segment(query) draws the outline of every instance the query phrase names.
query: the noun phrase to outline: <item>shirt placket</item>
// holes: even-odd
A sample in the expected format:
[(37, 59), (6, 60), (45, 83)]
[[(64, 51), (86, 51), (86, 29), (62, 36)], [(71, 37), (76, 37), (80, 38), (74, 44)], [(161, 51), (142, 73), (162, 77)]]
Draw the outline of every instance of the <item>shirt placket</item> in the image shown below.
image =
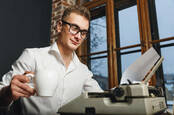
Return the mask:
[[(65, 103), (64, 100), (64, 94), (65, 90), (69, 90), (64, 88), (66, 88), (65, 85), (65, 79), (68, 79), (65, 77), (69, 76), (67, 75), (72, 72), (75, 68), (74, 64), (71, 62), (67, 70), (66, 71), (66, 67), (64, 66), (62, 66), (63, 75), (62, 80), (62, 91), (61, 95), (62, 93), (61, 98), (61, 105), (59, 106), (61, 106)], [(67, 78), (69, 79), (70, 79), (72, 78)]]
[(61, 69), (62, 71), (62, 76), (61, 89), (61, 94), (60, 92), (61, 96), (61, 97), (60, 101), (61, 100), (60, 104), (60, 108), (62, 106), (64, 101), (64, 96), (63, 98), (65, 89), (64, 81), (65, 83), (66, 70), (65, 66), (62, 65)]

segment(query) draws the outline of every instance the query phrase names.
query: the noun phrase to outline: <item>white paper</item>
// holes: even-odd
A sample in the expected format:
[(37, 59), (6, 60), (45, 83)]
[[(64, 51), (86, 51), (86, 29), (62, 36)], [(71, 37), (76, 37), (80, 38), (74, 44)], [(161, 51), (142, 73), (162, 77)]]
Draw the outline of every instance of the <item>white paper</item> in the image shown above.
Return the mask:
[(147, 74), (158, 60), (160, 57), (156, 51), (152, 46), (151, 48), (142, 55), (132, 64), (128, 67), (122, 75), (121, 81), (120, 84), (128, 84), (128, 80), (130, 80), (132, 82), (137, 82), (142, 81)]

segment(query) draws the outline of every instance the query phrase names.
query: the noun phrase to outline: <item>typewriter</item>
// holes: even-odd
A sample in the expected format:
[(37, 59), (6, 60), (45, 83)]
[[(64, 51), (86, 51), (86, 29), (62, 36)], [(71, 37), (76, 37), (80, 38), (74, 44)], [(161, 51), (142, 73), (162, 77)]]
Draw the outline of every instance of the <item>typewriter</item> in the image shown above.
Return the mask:
[[(163, 57), (162, 57), (157, 60), (152, 68), (151, 68), (149, 73), (142, 82), (136, 83), (132, 83), (132, 82), (128, 80), (128, 84), (121, 84), (117, 87), (111, 89), (107, 91), (101, 92), (86, 92), (82, 94), (78, 97), (60, 108), (58, 112), (59, 114), (64, 115), (153, 115), (165, 111), (166, 107), (165, 97), (164, 96), (163, 89), (159, 87), (151, 86), (147, 85), (150, 79), (162, 62), (163, 61)], [(153, 51), (152, 54), (153, 55), (155, 51), (154, 49), (150, 49)]]
[(129, 85), (121, 85), (111, 90), (100, 93), (98, 92), (87, 92), (82, 94), (78, 97), (72, 101), (65, 105), (59, 109), (59, 113), (62, 115), (151, 115), (159, 113), (165, 110), (166, 109), (166, 105), (164, 95), (162, 90), (163, 89), (150, 86), (148, 86), (144, 84), (133, 84)]

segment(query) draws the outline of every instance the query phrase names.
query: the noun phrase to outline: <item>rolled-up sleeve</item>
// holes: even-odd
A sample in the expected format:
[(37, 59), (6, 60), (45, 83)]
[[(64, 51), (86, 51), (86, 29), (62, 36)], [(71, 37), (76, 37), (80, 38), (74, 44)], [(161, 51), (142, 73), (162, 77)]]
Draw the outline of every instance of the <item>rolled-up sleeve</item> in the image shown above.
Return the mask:
[[(0, 91), (1, 91), (3, 87), (8, 86), (9, 86), (12, 79), (14, 75), (17, 75), (22, 74), (26, 71), (34, 71), (35, 63), (34, 64), (34, 59), (32, 53), (29, 49), (25, 49), (22, 54), (15, 62), (11, 67), (12, 69), (10, 71), (3, 75), (2, 80), (1, 82), (0, 80)], [(12, 102), (7, 106), (1, 106), (0, 109), (2, 109), (9, 110), (9, 109), (13, 102)]]
[(3, 75), (2, 80), (1, 82), (0, 80), (0, 88), (1, 90), (4, 86), (8, 86), (10, 84), (11, 80), (14, 75), (22, 74), (26, 71), (34, 71), (35, 65), (34, 59), (33, 56), (32, 51), (28, 50), (30, 49), (25, 49), (20, 57), (15, 61), (11, 67), (12, 70), (11, 70), (7, 73)]
[(87, 78), (84, 85), (84, 91), (91, 92), (103, 92), (103, 91), (96, 80), (91, 77), (93, 77), (93, 73), (91, 71), (90, 72), (88, 68), (85, 73), (87, 73)]

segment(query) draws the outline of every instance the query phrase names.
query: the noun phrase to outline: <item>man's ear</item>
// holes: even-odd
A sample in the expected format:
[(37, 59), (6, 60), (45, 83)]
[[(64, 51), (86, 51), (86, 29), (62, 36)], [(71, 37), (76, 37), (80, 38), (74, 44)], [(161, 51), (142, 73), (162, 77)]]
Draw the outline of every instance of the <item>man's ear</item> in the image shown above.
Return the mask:
[(62, 21), (58, 21), (57, 26), (57, 31), (59, 34), (62, 30)]

